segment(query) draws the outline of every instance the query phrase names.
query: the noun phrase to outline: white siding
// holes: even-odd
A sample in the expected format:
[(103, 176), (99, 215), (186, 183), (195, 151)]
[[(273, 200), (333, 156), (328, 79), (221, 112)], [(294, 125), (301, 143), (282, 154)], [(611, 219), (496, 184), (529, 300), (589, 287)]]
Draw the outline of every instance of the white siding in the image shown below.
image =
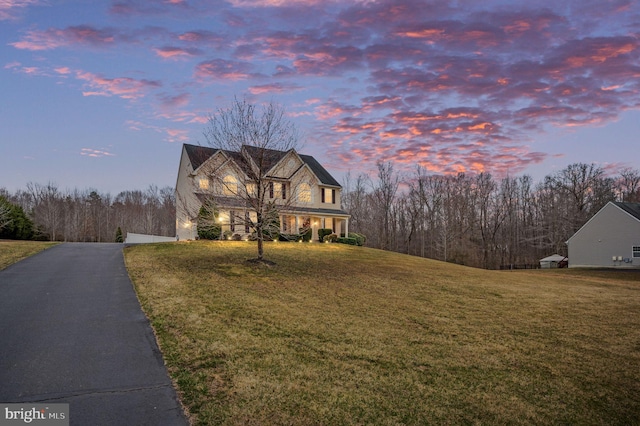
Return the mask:
[[(618, 207), (614, 203), (609, 203), (602, 209), (573, 236), (568, 240), (569, 267), (601, 267), (640, 268), (640, 258), (632, 258), (632, 247), (640, 245), (640, 221)], [(619, 256), (623, 261), (618, 261)], [(615, 255), (616, 261), (612, 261)]]

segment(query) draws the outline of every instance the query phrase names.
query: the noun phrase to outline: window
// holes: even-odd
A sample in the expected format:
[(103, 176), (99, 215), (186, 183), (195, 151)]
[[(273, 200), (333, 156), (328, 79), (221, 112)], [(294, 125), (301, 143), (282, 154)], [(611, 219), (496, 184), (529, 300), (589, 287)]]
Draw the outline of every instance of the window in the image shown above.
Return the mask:
[(209, 188), (209, 180), (206, 178), (200, 178), (198, 184), (200, 189), (204, 190), (208, 190)]
[(256, 197), (257, 195), (257, 184), (255, 183), (248, 183), (246, 186), (246, 190), (248, 195), (252, 197)]
[(633, 246), (632, 249), (632, 256), (635, 258), (640, 258), (640, 246)]
[(274, 182), (270, 183), (270, 197), (273, 198), (278, 198), (283, 197), (281, 198), (286, 199), (286, 197), (283, 192), (284, 190), (284, 184), (280, 183), (272, 183)]
[(250, 220), (250, 216), (249, 211), (245, 211), (245, 216), (244, 220), (245, 224), (245, 233), (249, 233), (250, 231), (250, 226), (249, 228)]
[(330, 203), (335, 204), (336, 200), (335, 198), (336, 192), (335, 194), (335, 189), (323, 188), (321, 192), (322, 199), (322, 203)]
[(223, 194), (229, 196), (236, 196), (238, 193), (238, 185), (237, 181), (235, 177), (231, 175), (228, 175), (224, 177), (223, 182)]
[(281, 185), (282, 199), (285, 200), (286, 200), (287, 196), (286, 192), (286, 188), (287, 188), (285, 183), (282, 183)]
[(324, 228), (331, 229), (335, 234), (335, 222), (333, 218), (325, 218)]
[(309, 184), (305, 183), (301, 183), (298, 189), (299, 195), (299, 201), (302, 203), (311, 203), (311, 189)]

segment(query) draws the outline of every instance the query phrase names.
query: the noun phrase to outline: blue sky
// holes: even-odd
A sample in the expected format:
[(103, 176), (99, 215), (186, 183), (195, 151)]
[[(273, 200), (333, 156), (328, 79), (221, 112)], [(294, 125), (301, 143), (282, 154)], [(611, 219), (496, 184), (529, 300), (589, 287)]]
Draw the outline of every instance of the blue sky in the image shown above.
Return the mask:
[(181, 143), (205, 143), (202, 134), (208, 114), (229, 106), (235, 97), (259, 103), (272, 101), (281, 104), (305, 136), (300, 152), (316, 156), (338, 179), (349, 169), (353, 174), (373, 171), (377, 161), (393, 161), (397, 169), (410, 173), (419, 163), (433, 173), (490, 172), (497, 176), (530, 174), (537, 180), (574, 162), (596, 163), (614, 174), (622, 167), (640, 168), (637, 137), (640, 133), (640, 3), (626, 0), (525, 1), (271, 0), (132, 0), (110, 1), (0, 0), (0, 186), (12, 191), (25, 188), (28, 182), (55, 183), (62, 188), (92, 188), (115, 194), (123, 190), (175, 185)]

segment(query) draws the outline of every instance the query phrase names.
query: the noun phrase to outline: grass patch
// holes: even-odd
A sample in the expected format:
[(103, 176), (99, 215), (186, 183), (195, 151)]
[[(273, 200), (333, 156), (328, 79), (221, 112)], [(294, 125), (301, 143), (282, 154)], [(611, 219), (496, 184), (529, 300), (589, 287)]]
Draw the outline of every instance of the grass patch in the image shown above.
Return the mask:
[(52, 242), (20, 241), (7, 240), (0, 240), (0, 270), (4, 269), (8, 266), (54, 245), (58, 243)]
[(126, 263), (142, 304), (155, 329), (170, 372), (195, 424), (254, 425), (367, 424), (640, 424), (640, 273), (561, 271), (484, 271), (388, 252), (336, 244), (273, 243), (265, 251), (276, 266), (253, 265), (244, 261), (255, 256), (255, 244), (242, 242), (188, 242), (129, 247), (125, 251)]

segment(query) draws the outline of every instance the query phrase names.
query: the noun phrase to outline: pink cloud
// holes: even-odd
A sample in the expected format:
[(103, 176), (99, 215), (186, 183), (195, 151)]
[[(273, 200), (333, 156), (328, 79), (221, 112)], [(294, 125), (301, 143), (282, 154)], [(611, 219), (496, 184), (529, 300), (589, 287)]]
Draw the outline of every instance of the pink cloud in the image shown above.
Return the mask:
[(162, 95), (158, 97), (160, 101), (163, 108), (173, 109), (186, 107), (189, 104), (191, 96), (189, 93), (182, 93), (174, 96), (166, 95)]
[(216, 59), (208, 61), (202, 62), (196, 66), (194, 77), (199, 80), (207, 80), (211, 79), (216, 80), (230, 80), (235, 81), (248, 79), (254, 76), (251, 72), (253, 68), (252, 65), (247, 62), (233, 61), (222, 59)]
[(16, 18), (17, 12), (25, 8), (33, 5), (37, 5), (43, 3), (39, 0), (2, 0), (0, 3), (0, 20), (7, 20)]
[(126, 121), (128, 127), (132, 130), (136, 131), (147, 130), (151, 130), (165, 135), (164, 141), (171, 143), (182, 143), (190, 141), (189, 131), (185, 129), (181, 129), (171, 128), (161, 126), (157, 126), (133, 120)]
[(164, 59), (174, 59), (187, 58), (195, 56), (199, 56), (204, 53), (199, 49), (193, 48), (184, 48), (172, 46), (164, 46), (166, 47), (158, 48), (154, 49), (154, 50), (158, 56)]
[(289, 93), (303, 89), (299, 86), (294, 84), (272, 83), (269, 84), (253, 86), (248, 89), (250, 93), (256, 95), (272, 93)]
[(69, 27), (65, 29), (57, 29), (53, 28), (43, 31), (31, 30), (20, 41), (9, 44), (18, 49), (37, 51), (46, 50), (50, 50), (66, 46), (75, 45), (103, 46), (112, 44), (115, 42), (117, 34), (115, 30), (109, 28), (103, 29), (99, 29), (85, 25)]
[(86, 82), (90, 90), (83, 91), (83, 96), (117, 96), (126, 99), (137, 99), (145, 96), (148, 91), (154, 89), (161, 87), (161, 83), (157, 81), (147, 80), (142, 80), (125, 77), (113, 78), (107, 78), (100, 75), (82, 71), (77, 71), (75, 77)]

